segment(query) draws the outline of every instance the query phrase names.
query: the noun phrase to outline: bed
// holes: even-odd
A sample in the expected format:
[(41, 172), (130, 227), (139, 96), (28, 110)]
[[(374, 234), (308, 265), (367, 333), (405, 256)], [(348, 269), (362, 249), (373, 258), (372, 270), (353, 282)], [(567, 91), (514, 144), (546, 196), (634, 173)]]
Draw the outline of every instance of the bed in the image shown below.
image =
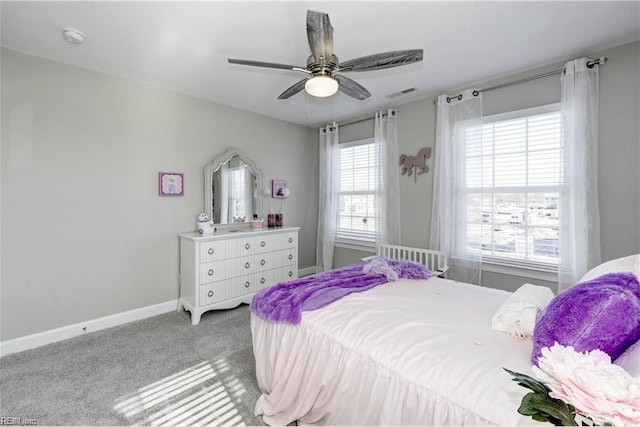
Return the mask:
[(262, 394), (256, 404), (256, 412), (268, 425), (286, 425), (297, 420), (298, 424), (341, 425), (488, 425), (513, 425), (532, 424), (531, 419), (518, 414), (517, 409), (526, 390), (516, 384), (502, 368), (529, 373), (532, 341), (516, 339), (491, 329), (491, 317), (511, 293), (435, 277), (426, 280), (401, 279), (377, 286), (364, 292), (351, 294), (318, 310), (303, 312), (300, 324), (270, 323), (252, 312), (251, 323), (258, 384)]

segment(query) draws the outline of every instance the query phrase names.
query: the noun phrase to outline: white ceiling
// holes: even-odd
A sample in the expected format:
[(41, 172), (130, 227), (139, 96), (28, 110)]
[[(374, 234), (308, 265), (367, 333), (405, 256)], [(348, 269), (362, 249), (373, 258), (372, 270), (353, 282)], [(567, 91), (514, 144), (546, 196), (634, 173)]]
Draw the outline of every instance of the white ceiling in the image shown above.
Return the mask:
[[(492, 78), (580, 56), (640, 39), (640, 3), (636, 1), (500, 2), (382, 2), (378, 1), (338, 2), (269, 1), (251, 2), (109, 2), (17, 2), (1, 1), (1, 45), (7, 48), (146, 83), (288, 121), (314, 127), (330, 122), (356, 116)], [(340, 93), (328, 99), (313, 98), (302, 92), (287, 100), (276, 100), (278, 94), (305, 76), (292, 71), (258, 68), (227, 64), (227, 57), (305, 66), (309, 52), (306, 31), (306, 9), (328, 12), (334, 29), (334, 52), (342, 61), (383, 51), (424, 48), (424, 62), (392, 69), (346, 74), (370, 90), (373, 96), (362, 102)], [(75, 27), (87, 34), (84, 45), (72, 45), (63, 39), (61, 27)], [(412, 87), (418, 91), (391, 100), (387, 95)]]

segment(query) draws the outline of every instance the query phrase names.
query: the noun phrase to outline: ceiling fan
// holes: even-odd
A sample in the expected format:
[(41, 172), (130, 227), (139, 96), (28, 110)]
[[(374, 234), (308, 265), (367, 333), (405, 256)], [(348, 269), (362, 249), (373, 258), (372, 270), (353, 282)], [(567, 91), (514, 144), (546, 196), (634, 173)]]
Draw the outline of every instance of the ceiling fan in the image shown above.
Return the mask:
[(363, 100), (371, 96), (370, 92), (358, 83), (342, 74), (348, 72), (370, 71), (401, 66), (422, 61), (423, 57), (423, 49), (418, 49), (391, 51), (361, 57), (347, 61), (341, 62), (333, 52), (333, 31), (328, 14), (315, 11), (307, 10), (307, 33), (311, 54), (308, 59), (305, 67), (284, 64), (229, 58), (228, 63), (235, 64), (289, 70), (306, 73), (307, 76), (290, 87), (278, 96), (278, 99), (287, 99), (305, 89), (311, 96), (324, 97), (332, 95), (339, 90), (349, 96), (359, 100)]

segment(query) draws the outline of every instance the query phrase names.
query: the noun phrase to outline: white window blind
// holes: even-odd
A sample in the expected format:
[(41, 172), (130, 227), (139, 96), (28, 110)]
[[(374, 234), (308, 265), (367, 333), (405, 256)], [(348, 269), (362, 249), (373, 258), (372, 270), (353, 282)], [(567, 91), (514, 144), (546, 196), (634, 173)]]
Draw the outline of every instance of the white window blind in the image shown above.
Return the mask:
[(247, 173), (247, 168), (243, 167), (233, 169), (229, 169), (230, 189), (229, 201), (230, 205), (230, 214), (231, 218), (242, 217), (246, 219), (249, 218), (250, 214), (247, 210), (246, 190), (249, 183)]
[(375, 242), (375, 234), (378, 220), (375, 208), (376, 183), (378, 182), (378, 170), (376, 163), (375, 147), (372, 139), (340, 145), (340, 183), (338, 219), (336, 233), (336, 240), (347, 242), (351, 241), (371, 243)]
[(559, 229), (561, 225), (559, 203), (559, 192), (562, 181), (562, 148), (560, 106), (554, 105), (497, 116), (484, 118), (482, 125), (466, 126), (462, 132), (466, 168), (467, 218), (467, 250), (471, 252), (481, 252), (484, 260), (493, 261), (500, 264), (554, 271), (559, 261)]

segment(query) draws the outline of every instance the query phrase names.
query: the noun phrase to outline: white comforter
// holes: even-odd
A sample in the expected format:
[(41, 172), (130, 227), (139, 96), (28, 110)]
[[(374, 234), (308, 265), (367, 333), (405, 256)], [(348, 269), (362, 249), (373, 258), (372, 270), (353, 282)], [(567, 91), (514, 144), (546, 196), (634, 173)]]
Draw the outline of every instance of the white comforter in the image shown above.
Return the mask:
[(514, 383), (502, 367), (530, 374), (531, 341), (520, 341), (491, 329), (491, 317), (510, 294), (506, 292), (437, 278), (424, 281), (403, 279), (379, 286), (367, 292), (352, 294), (319, 310), (303, 313), (301, 325), (271, 324), (252, 314), (252, 331), (258, 383), (263, 393), (256, 404), (256, 415), (263, 414), (263, 420), (269, 424), (285, 425), (295, 420), (301, 424), (426, 425), (534, 424), (532, 420), (517, 414), (517, 407), (527, 390)]

